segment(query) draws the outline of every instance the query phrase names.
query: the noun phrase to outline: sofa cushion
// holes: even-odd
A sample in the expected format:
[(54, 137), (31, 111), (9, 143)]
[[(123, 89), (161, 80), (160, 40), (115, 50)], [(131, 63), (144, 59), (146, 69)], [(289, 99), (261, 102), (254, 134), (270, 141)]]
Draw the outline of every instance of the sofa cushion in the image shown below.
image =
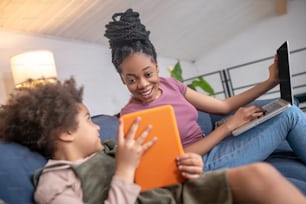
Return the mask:
[(112, 140), (117, 141), (117, 135), (118, 119), (116, 116), (106, 115), (100, 114), (102, 115), (96, 115), (92, 117), (92, 121), (96, 124), (100, 126), (100, 131), (99, 129), (100, 134), (100, 138), (103, 140)]
[(44, 166), (46, 162), (45, 158), (36, 152), (31, 152), (28, 148), (18, 144), (14, 143), (6, 143), (0, 142), (0, 180), (0, 199), (4, 200), (7, 203), (33, 203), (33, 196), (34, 188), (32, 184), (32, 175), (35, 170)]
[(213, 125), (211, 121), (212, 121), (210, 115), (204, 112), (199, 111), (198, 114), (198, 119), (197, 121), (200, 126), (202, 130), (206, 135), (210, 133), (213, 129)]

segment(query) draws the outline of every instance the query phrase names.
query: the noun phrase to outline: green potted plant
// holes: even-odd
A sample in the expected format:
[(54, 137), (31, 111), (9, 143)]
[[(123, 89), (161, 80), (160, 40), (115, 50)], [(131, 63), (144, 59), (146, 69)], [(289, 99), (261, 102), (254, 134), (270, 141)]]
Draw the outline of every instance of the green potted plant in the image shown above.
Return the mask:
[[(215, 95), (215, 91), (214, 90), (208, 82), (201, 76), (200, 76), (196, 79), (192, 80), (190, 84), (187, 84), (188, 87), (194, 90), (196, 90), (197, 87), (201, 89), (205, 92), (212, 96)], [(170, 68), (169, 70), (170, 72), (170, 76), (178, 80), (179, 81), (184, 82), (184, 80), (182, 76), (182, 70), (180, 62), (178, 61), (175, 65), (175, 66)]]

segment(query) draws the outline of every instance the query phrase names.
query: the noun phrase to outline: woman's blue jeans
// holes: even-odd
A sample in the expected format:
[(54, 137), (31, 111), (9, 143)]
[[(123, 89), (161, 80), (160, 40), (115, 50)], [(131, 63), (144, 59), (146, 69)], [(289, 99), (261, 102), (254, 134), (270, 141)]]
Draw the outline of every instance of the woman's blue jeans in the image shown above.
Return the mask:
[(244, 133), (238, 136), (228, 136), (212, 149), (210, 152), (203, 156), (204, 166), (205, 171), (213, 170), (223, 168), (235, 167), (251, 163), (265, 160), (283, 141), (287, 140), (287, 141), (296, 155), (306, 163), (306, 115), (297, 106), (293, 105), (288, 109), (280, 114), (256, 127), (251, 129)]

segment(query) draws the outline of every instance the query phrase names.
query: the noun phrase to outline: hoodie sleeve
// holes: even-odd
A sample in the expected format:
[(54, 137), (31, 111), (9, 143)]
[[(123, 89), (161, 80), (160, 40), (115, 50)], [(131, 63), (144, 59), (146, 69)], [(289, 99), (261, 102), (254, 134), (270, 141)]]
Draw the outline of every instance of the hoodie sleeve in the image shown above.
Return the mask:
[[(61, 168), (57, 168), (49, 169), (42, 174), (39, 181), (34, 197), (37, 204), (57, 204), (68, 203), (81, 204), (83, 203), (82, 199), (83, 195), (82, 190), (81, 183), (68, 164), (67, 166), (61, 166)], [(134, 183), (128, 182), (124, 180), (119, 177), (114, 176), (112, 180), (107, 200), (103, 203), (108, 204), (115, 204), (119, 203), (134, 204), (140, 191), (140, 187)]]

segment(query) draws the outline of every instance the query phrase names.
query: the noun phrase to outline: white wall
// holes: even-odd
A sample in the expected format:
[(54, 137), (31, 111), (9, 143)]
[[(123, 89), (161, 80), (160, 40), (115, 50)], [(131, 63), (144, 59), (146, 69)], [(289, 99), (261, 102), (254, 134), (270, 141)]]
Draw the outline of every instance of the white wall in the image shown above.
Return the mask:
[[(84, 101), (93, 115), (102, 113), (109, 114), (117, 113), (129, 98), (129, 94), (127, 90), (121, 83), (119, 77), (114, 68), (111, 62), (110, 51), (107, 47), (76, 41), (69, 41), (61, 39), (44, 37), (4, 31), (0, 31), (0, 105), (6, 102), (9, 93), (14, 87), (10, 69), (9, 60), (11, 56), (24, 51), (39, 49), (48, 49), (54, 52), (55, 59), (59, 78), (64, 79), (74, 75), (80, 85), (85, 85), (85, 90)], [(283, 16), (275, 16), (260, 24), (245, 31), (221, 47), (211, 50), (210, 54), (201, 58), (194, 64), (186, 62), (182, 62), (183, 74), (184, 78), (187, 78), (240, 64), (273, 55), (277, 47), (285, 40), (289, 40), (291, 50), (306, 47), (306, 0), (295, 0), (293, 1), (288, 1), (288, 14)], [(262, 79), (266, 78), (268, 73), (266, 69), (271, 62), (267, 61), (250, 68), (245, 75), (239, 75), (238, 82), (242, 84), (259, 78)], [(298, 55), (291, 58), (291, 63), (294, 73), (305, 71), (306, 63), (306, 51)], [(170, 76), (167, 67), (175, 64), (176, 60), (167, 58), (159, 57), (160, 76)], [(213, 78), (210, 83), (219, 89), (220, 85), (220, 80)]]
[[(301, 48), (306, 47), (306, 0), (296, 0), (292, 1), (288, 1), (288, 14), (280, 16), (275, 16), (245, 31), (223, 45), (211, 51), (209, 55), (203, 57), (196, 62), (196, 66), (199, 70), (199, 74), (207, 73), (245, 63), (274, 55), (277, 49), (285, 40), (289, 40), (289, 46), (290, 50), (295, 50)], [(272, 59), (252, 66), (248, 66), (243, 72), (237, 73), (233, 80), (240, 85), (251, 83), (255, 83), (265, 79), (268, 77), (268, 66), (272, 63)], [(290, 59), (292, 74), (306, 71), (306, 50), (298, 54), (292, 54)], [(296, 78), (293, 84), (298, 81), (305, 84), (306, 78), (306, 74), (302, 77)], [(214, 81), (210, 81), (214, 86), (218, 86)], [(306, 91), (306, 90), (297, 90), (299, 92)]]
[[(69, 41), (61, 39), (44, 37), (4, 31), (0, 31), (0, 104), (5, 103), (8, 95), (14, 86), (10, 68), (9, 60), (11, 56), (21, 52), (38, 49), (46, 49), (51, 50), (54, 54), (59, 79), (63, 80), (73, 75), (79, 84), (85, 86), (84, 102), (89, 108), (92, 115), (99, 114), (114, 114), (120, 111), (120, 109), (127, 101), (129, 97), (128, 90), (123, 86), (119, 77), (111, 61), (110, 49), (99, 45), (75, 41)], [(171, 59), (160, 57), (158, 59), (161, 76), (170, 76), (167, 67), (176, 63), (176, 59)], [(194, 65), (186, 62), (182, 62), (183, 67), (190, 71), (186, 75), (193, 76)]]

